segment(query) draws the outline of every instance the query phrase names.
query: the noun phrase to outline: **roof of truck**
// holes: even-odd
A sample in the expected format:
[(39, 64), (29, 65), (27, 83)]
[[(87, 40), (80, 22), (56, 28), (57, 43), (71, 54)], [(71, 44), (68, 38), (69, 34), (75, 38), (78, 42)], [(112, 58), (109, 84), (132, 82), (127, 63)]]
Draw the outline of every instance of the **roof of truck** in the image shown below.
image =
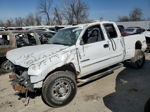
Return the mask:
[(63, 29), (71, 28), (75, 28), (75, 27), (83, 29), (85, 27), (97, 24), (104, 23), (113, 23), (115, 22), (107, 21), (95, 21), (88, 23), (80, 24), (69, 26)]

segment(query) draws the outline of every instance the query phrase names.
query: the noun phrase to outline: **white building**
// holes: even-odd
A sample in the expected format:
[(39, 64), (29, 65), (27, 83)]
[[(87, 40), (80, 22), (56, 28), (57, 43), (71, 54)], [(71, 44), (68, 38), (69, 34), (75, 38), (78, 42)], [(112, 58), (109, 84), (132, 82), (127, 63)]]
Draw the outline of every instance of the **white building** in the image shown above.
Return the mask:
[(123, 25), (125, 28), (129, 27), (138, 26), (143, 28), (146, 29), (150, 28), (150, 21), (132, 21), (130, 22), (115, 22), (119, 25)]

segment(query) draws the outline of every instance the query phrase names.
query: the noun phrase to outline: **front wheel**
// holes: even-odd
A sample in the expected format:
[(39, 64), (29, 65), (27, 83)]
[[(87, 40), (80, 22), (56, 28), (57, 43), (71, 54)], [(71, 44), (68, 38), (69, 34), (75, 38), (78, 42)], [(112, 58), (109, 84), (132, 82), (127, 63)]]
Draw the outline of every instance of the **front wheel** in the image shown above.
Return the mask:
[(58, 107), (63, 106), (71, 102), (73, 98), (74, 98), (76, 94), (77, 88), (75, 80), (75, 76), (72, 72), (66, 71), (58, 71), (53, 73), (49, 76), (48, 76), (46, 80), (44, 81), (42, 89), (42, 98), (45, 103), (49, 106), (54, 107)]
[(143, 51), (141, 50), (137, 50), (135, 51), (135, 55), (131, 60), (131, 64), (133, 67), (139, 69), (137, 68), (142, 68), (145, 62), (145, 55)]

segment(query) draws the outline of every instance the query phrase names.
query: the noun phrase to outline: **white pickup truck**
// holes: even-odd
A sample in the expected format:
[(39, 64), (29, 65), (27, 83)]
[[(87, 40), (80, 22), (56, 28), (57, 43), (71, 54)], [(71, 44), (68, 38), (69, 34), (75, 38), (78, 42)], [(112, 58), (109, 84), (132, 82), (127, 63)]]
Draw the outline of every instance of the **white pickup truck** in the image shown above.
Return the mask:
[[(15, 66), (15, 71), (9, 75), (9, 76), (12, 81), (13, 88), (21, 92), (33, 91), (37, 88), (42, 88), (42, 98), (47, 105), (54, 107), (58, 107), (63, 106), (69, 103), (76, 96), (77, 86), (96, 79), (104, 75), (112, 73), (114, 69), (116, 69), (122, 65), (122, 63), (127, 62), (132, 64), (136, 68), (140, 68), (144, 65), (145, 57), (143, 50), (145, 50), (147, 46), (144, 34), (140, 34), (122, 37), (119, 30), (117, 26), (114, 22), (104, 21), (97, 22), (86, 24), (77, 25), (62, 29), (49, 41), (49, 44), (41, 45), (19, 48), (8, 52), (7, 57)], [(99, 74), (88, 75), (100, 70), (101, 70)]]
[(145, 35), (147, 46), (147, 50), (146, 51), (150, 53), (150, 27), (146, 32), (145, 30)]

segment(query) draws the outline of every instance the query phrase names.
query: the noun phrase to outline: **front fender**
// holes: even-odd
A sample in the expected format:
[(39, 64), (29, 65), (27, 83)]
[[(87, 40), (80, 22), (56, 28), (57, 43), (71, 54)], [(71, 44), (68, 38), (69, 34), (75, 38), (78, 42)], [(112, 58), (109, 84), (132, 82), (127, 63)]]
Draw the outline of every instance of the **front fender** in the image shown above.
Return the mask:
[(79, 71), (79, 66), (77, 57), (76, 53), (76, 49), (71, 49), (73, 50), (66, 51), (56, 55), (52, 57), (48, 58), (45, 60), (44, 60), (37, 64), (30, 66), (28, 70), (28, 76), (29, 74), (32, 78), (31, 79), (31, 83), (34, 83), (44, 80), (47, 75), (54, 70), (67, 64), (72, 63), (77, 71)]

